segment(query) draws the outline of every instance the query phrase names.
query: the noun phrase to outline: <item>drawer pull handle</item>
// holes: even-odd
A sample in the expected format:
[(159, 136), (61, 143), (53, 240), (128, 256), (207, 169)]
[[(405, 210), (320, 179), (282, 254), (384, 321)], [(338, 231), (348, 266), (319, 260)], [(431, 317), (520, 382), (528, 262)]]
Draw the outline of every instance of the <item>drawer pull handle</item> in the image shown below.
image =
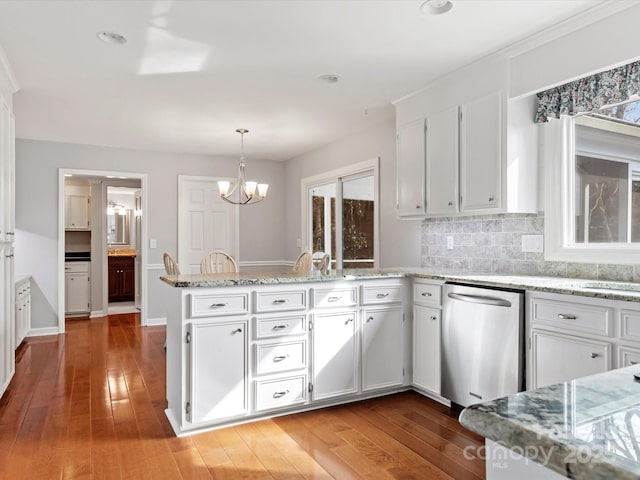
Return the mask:
[(591, 358), (594, 359), (599, 357), (600, 355), (597, 353), (593, 352), (592, 354), (591, 352)]
[(289, 390), (285, 390), (287, 391), (274, 392), (273, 397), (275, 399), (281, 398), (283, 397), (289, 393)]
[(243, 329), (242, 331), (242, 328), (238, 328), (230, 333), (233, 333), (231, 334), (242, 333)]
[(338, 301), (343, 297), (339, 296), (333, 296), (328, 298), (328, 302), (334, 302)]
[(228, 305), (228, 303), (216, 303), (211, 305), (210, 308), (220, 308), (224, 307)]
[(289, 326), (285, 324), (283, 325), (276, 325), (271, 328), (274, 330), (280, 330), (285, 329)]
[(628, 367), (629, 366), (637, 365), (639, 363), (636, 361), (629, 361), (628, 363)]
[(353, 322), (353, 318), (350, 318), (345, 321), (345, 325), (346, 325), (350, 322)]
[(289, 356), (288, 354), (286, 355), (275, 356), (273, 359), (273, 362), (276, 363), (286, 360)]
[(370, 322), (374, 320), (374, 317), (371, 316), (367, 318), (367, 322)]
[(431, 297), (432, 295), (432, 293), (428, 292), (423, 292), (422, 291), (421, 296), (426, 297)]
[(558, 313), (558, 318), (568, 320), (576, 320), (577, 318), (577, 316), (576, 315), (568, 314), (564, 314), (560, 313), (559, 315)]
[(376, 298), (384, 298), (388, 296), (390, 294), (388, 293), (378, 293), (376, 296)]
[(288, 300), (286, 299), (277, 299), (272, 302), (274, 304), (283, 304), (288, 302)]
[(448, 202), (448, 206), (453, 206), (453, 202), (449, 201), (451, 202)]

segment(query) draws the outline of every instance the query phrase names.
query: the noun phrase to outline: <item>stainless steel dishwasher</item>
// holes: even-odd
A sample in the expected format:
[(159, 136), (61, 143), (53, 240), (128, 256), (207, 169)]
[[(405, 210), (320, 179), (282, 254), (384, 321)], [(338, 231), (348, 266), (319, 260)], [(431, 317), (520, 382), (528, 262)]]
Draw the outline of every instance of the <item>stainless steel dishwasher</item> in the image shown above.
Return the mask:
[(524, 378), (523, 292), (500, 290), (453, 284), (444, 284), (444, 312), (442, 326), (442, 396), (459, 405), (464, 406), (493, 399), (523, 390)]

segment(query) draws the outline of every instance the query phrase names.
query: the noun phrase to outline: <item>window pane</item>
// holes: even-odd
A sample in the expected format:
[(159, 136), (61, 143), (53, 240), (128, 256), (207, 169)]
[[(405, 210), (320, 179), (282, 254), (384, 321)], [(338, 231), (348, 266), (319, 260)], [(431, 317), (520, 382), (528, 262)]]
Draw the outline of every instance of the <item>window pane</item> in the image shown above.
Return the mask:
[(628, 182), (628, 163), (618, 162), (577, 155), (576, 160), (576, 243), (612, 243), (627, 242)]
[(640, 180), (635, 180), (635, 178), (632, 182), (632, 196), (631, 203), (632, 207), (631, 224), (631, 242), (640, 242)]
[[(312, 188), (310, 192), (312, 213), (311, 211), (312, 227), (312, 252), (322, 252), (331, 253), (332, 265), (334, 269), (335, 257), (336, 239), (335, 208), (336, 184), (332, 183)], [(328, 224), (329, 228), (325, 228)]]
[(373, 268), (374, 264), (374, 176), (370, 175), (343, 182), (343, 200), (342, 204), (343, 234), (343, 268)]

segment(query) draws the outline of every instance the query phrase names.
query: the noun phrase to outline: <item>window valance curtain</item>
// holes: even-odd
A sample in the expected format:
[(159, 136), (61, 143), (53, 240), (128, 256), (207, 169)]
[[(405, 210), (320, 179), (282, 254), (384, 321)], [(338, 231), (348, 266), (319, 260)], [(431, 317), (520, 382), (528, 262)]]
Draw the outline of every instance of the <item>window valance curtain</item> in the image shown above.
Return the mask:
[(640, 94), (640, 60), (632, 63), (590, 76), (541, 92), (537, 94), (539, 103), (535, 119), (537, 123), (548, 122), (550, 117), (559, 118), (561, 114), (572, 115), (596, 110), (604, 106), (625, 101), (635, 94)]

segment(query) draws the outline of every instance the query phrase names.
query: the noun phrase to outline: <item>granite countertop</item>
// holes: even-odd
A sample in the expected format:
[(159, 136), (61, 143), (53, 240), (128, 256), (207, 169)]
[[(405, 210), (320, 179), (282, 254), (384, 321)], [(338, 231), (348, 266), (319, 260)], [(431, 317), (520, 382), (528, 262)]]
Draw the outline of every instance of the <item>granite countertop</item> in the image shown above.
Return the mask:
[(634, 373), (640, 373), (640, 364), (531, 391), (516, 394), (468, 407), (461, 414), (460, 421), (465, 427), (505, 447), (516, 451), (558, 473), (572, 479), (590, 480), (612, 478), (623, 480), (640, 478), (640, 382), (634, 380)]
[(186, 274), (160, 276), (161, 280), (174, 287), (186, 288), (230, 286), (245, 286), (254, 285), (356, 280), (391, 278), (421, 278), (486, 286), (523, 290), (529, 290), (585, 296), (617, 300), (640, 302), (640, 284), (631, 282), (620, 282), (552, 277), (482, 274), (477, 275), (442, 272), (421, 268), (400, 267), (377, 270), (369, 269), (357, 269), (338, 271), (331, 271), (327, 276), (315, 271), (308, 275), (296, 274), (290, 271), (222, 274)]
[(108, 256), (113, 257), (134, 257), (137, 255), (136, 254), (134, 249), (109, 249), (108, 252)]

